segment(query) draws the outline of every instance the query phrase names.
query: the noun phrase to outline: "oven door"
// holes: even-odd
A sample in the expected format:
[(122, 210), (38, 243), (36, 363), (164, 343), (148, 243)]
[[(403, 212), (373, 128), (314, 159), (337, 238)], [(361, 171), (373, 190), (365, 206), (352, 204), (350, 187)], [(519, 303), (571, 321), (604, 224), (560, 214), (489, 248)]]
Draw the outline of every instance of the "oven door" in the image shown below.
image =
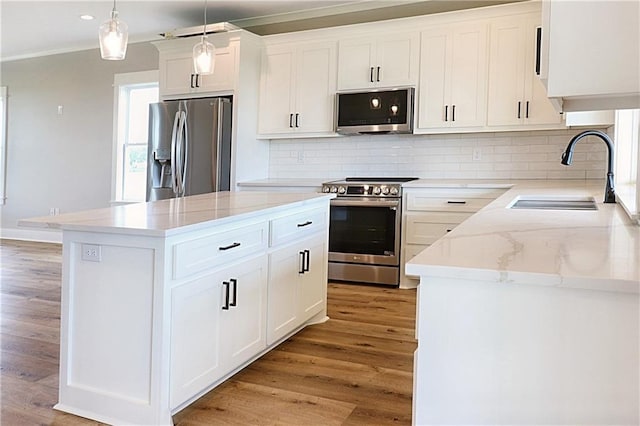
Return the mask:
[(401, 212), (400, 207), (400, 199), (380, 199), (372, 198), (342, 199), (338, 198), (330, 201), (329, 252), (329, 261), (337, 262), (379, 265), (399, 265), (399, 244)]

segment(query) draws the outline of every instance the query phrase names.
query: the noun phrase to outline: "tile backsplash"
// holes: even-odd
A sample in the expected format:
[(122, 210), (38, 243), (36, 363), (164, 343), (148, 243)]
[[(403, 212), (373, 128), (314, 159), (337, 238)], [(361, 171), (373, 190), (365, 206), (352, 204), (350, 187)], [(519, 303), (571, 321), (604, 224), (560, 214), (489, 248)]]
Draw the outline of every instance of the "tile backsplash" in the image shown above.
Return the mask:
[(436, 135), (368, 135), (328, 138), (272, 140), (270, 148), (269, 178), (343, 178), (347, 176), (415, 176), (423, 178), (496, 179), (577, 179), (604, 178), (606, 174), (607, 153), (605, 144), (597, 138), (589, 137), (582, 140), (576, 145), (573, 164), (567, 167), (560, 164), (561, 157), (571, 137), (583, 130), (568, 130)]

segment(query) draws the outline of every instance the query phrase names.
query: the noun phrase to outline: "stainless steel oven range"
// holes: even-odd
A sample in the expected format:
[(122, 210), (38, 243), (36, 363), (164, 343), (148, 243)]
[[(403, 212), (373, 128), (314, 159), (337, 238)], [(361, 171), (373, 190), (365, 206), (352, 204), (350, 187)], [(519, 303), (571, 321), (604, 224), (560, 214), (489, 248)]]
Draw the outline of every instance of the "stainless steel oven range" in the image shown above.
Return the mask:
[(402, 183), (417, 179), (401, 177), (393, 178), (352, 177), (344, 180), (324, 183), (321, 190), (325, 193), (334, 193), (338, 196), (331, 200), (330, 211), (329, 242), (329, 267), (328, 274), (330, 280), (398, 286), (399, 282), (400, 256)]

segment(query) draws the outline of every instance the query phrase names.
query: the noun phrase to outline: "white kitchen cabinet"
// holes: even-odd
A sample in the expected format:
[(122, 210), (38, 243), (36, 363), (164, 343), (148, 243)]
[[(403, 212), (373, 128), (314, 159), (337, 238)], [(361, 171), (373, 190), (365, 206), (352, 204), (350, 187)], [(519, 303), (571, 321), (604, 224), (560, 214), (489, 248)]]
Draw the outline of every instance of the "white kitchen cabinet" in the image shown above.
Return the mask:
[(260, 352), (266, 347), (266, 306), (267, 278), (266, 259), (261, 256), (180, 285), (171, 290), (171, 379), (170, 404), (173, 409), (221, 378), (230, 371)]
[(546, 83), (548, 96), (557, 100), (560, 108), (565, 111), (584, 111), (640, 108), (640, 0), (592, 1), (563, 1), (551, 0), (542, 2), (542, 12), (543, 38), (541, 60), (541, 79)]
[(486, 125), (487, 77), (487, 20), (447, 26), (423, 31), (421, 35), (419, 102), (418, 128), (423, 129), (458, 128), (475, 127), (479, 129)]
[(416, 287), (418, 283), (415, 277), (407, 276), (404, 270), (404, 265), (416, 255), (450, 232), (457, 226), (503, 193), (505, 189), (495, 188), (463, 188), (449, 187), (445, 188), (431, 187), (404, 187), (403, 192), (403, 224), (402, 235), (400, 288), (411, 288)]
[(188, 49), (189, 45), (194, 45), (200, 41), (200, 36), (187, 39), (191, 41), (185, 48), (177, 51), (159, 51), (160, 83), (159, 91), (161, 96), (208, 93), (231, 91), (235, 85), (236, 74), (235, 70), (236, 46), (216, 47), (214, 73), (210, 75), (199, 75), (194, 72), (192, 51)]
[(362, 89), (380, 87), (414, 86), (418, 83), (419, 51), (420, 38), (418, 31), (409, 33), (388, 33), (373, 37), (363, 37), (340, 40), (338, 48), (338, 90)]
[(293, 331), (306, 321), (326, 309), (327, 261), (328, 263), (327, 238), (326, 234), (318, 231), (327, 227), (327, 212), (319, 209), (283, 217), (272, 221), (272, 250), (269, 255), (269, 280), (267, 334), (267, 343), (272, 344)]
[(539, 45), (537, 37), (540, 20), (539, 13), (509, 16), (492, 20), (490, 26), (489, 80), (487, 121), (488, 127), (503, 128), (513, 128), (524, 127), (533, 129), (554, 128), (564, 128), (563, 118), (548, 99), (544, 87), (536, 74), (537, 64), (537, 49)]
[[(305, 325), (326, 320), (326, 285), (329, 196), (318, 194), (222, 192), (182, 198), (171, 203), (155, 202), (152, 207), (135, 205), (113, 207), (97, 219), (94, 211), (55, 216), (63, 228), (63, 280), (62, 285), (59, 401), (56, 409), (110, 424), (137, 424), (171, 425), (173, 415)], [(289, 330), (267, 344), (269, 305), (269, 253), (291, 245), (304, 253), (304, 276), (295, 292), (300, 314)], [(40, 226), (41, 222), (36, 219), (25, 223)]]
[(264, 136), (275, 136), (279, 135), (289, 137), (308, 135), (333, 134), (334, 98), (336, 87), (336, 42), (326, 42), (269, 46), (263, 55), (260, 94), (259, 133)]

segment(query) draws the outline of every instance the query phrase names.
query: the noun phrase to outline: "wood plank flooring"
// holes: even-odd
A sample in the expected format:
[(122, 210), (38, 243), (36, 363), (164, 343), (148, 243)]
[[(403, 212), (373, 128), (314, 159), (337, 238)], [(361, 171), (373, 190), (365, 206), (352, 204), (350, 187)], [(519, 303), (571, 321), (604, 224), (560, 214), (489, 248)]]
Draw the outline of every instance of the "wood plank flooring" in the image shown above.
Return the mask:
[[(174, 416), (175, 425), (188, 426), (231, 424), (244, 425), (407, 425), (411, 423), (412, 378), (415, 316), (415, 291), (331, 283), (328, 292), (328, 313), (331, 319), (325, 323), (306, 328)], [(61, 245), (0, 240), (0, 280), (1, 398), (0, 425), (94, 425), (98, 423), (51, 409), (57, 401), (60, 311)]]

